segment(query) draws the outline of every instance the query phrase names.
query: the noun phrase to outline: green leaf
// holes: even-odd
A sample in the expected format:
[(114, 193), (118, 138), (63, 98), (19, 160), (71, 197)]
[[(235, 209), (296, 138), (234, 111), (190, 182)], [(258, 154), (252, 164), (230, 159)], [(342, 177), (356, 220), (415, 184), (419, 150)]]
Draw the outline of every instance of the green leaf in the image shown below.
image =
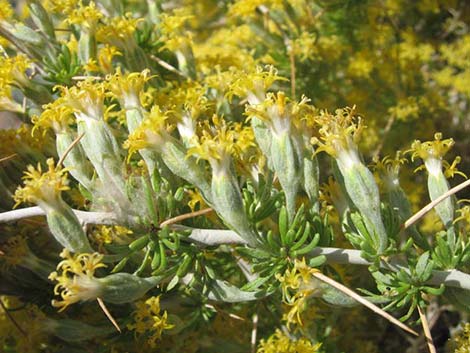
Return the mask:
[(419, 278), (423, 277), (426, 267), (428, 263), (429, 257), (430, 255), (428, 251), (426, 251), (420, 256), (417, 262), (415, 269), (417, 277)]
[(264, 296), (262, 291), (254, 291), (252, 292), (244, 291), (237, 287), (225, 281), (220, 280), (216, 280), (211, 282), (208, 298), (212, 300), (221, 301), (231, 303), (250, 301), (257, 300)]

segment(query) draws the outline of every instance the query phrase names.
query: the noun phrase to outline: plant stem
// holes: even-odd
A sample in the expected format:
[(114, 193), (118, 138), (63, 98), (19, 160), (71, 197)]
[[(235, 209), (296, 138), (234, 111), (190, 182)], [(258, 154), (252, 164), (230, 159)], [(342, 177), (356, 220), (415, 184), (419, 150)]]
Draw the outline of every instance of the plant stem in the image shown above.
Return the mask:
[[(242, 245), (247, 243), (238, 234), (233, 231), (220, 229), (202, 229), (192, 228), (181, 225), (171, 224), (169, 229), (178, 230), (187, 230), (192, 232), (187, 239), (202, 246), (215, 246), (225, 244), (238, 244)], [(324, 255), (328, 263), (347, 264), (368, 266), (372, 264), (360, 256), (362, 251), (358, 250), (326, 247), (318, 247), (308, 254), (314, 256)], [(433, 270), (432, 277), (425, 283), (437, 286), (443, 284), (447, 286), (470, 290), (470, 275), (455, 269), (453, 270)], [(118, 225), (123, 223), (114, 213), (108, 212), (90, 212), (77, 210), (73, 210), (80, 222), (84, 225), (88, 224), (111, 225)], [(46, 214), (38, 206), (0, 213), (0, 223), (12, 222), (31, 217), (43, 216)], [(386, 263), (381, 261), (381, 267), (396, 271), (403, 269), (406, 271), (407, 267), (401, 264), (397, 261), (392, 260)]]

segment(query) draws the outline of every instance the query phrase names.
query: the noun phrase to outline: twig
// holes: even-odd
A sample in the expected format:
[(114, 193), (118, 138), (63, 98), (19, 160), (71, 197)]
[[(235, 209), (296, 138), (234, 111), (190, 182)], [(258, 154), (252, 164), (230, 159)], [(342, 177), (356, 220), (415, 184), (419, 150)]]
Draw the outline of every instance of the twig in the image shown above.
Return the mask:
[(160, 228), (173, 224), (186, 219), (192, 218), (209, 213), (213, 211), (213, 209), (211, 208), (207, 208), (201, 210), (184, 214), (180, 215), (177, 216), (164, 221), (160, 224)]
[(63, 154), (60, 158), (57, 164), (57, 167), (61, 165), (64, 161), (66, 157), (70, 152), (83, 137), (85, 133), (86, 132), (82, 132), (81, 134), (77, 136), (67, 148)]
[(185, 78), (187, 78), (187, 76), (183, 73), (177, 69), (173, 66), (161, 59), (154, 55), (150, 55), (150, 58), (161, 66), (168, 70), (181, 76)]
[(73, 75), (72, 80), (78, 81), (82, 80), (91, 79), (89, 78), (96, 80), (102, 80), (104, 79), (100, 76), (81, 76), (77, 75), (79, 76), (74, 76)]
[(121, 330), (119, 326), (108, 310), (101, 298), (98, 297), (97, 300), (98, 303), (101, 309), (102, 309), (106, 316), (117, 330), (120, 334), (121, 332)]
[(257, 332), (258, 324), (258, 317), (257, 313), (255, 313), (252, 320), (253, 324), (252, 332), (251, 337), (251, 353), (255, 353), (256, 351)]
[[(230, 230), (220, 229), (203, 229), (193, 228), (177, 224), (173, 224), (174, 220), (170, 219), (164, 222), (171, 221), (170, 228), (174, 230), (186, 230), (191, 232), (187, 239), (202, 246), (215, 246), (225, 244), (238, 244), (242, 245), (247, 243), (235, 232)], [(318, 247), (309, 253), (309, 256), (315, 256), (324, 255), (329, 263), (369, 266), (370, 262), (361, 257), (361, 251), (357, 250), (328, 247)], [(426, 283), (432, 285), (438, 285), (443, 284), (447, 286), (470, 290), (470, 275), (458, 270), (433, 270), (431, 278)], [(110, 212), (93, 212), (74, 210), (73, 211), (83, 226), (88, 224), (105, 225), (118, 225), (123, 223), (123, 219), (118, 219), (114, 213)], [(40, 208), (36, 206), (34, 207), (24, 208), (6, 212), (0, 213), (0, 223), (14, 222), (23, 219), (40, 216), (45, 216), (45, 212)], [(407, 270), (406, 266), (401, 265), (397, 262), (391, 261), (386, 264), (381, 262), (381, 267), (387, 268), (394, 271)], [(185, 219), (189, 217), (194, 217), (194, 213), (185, 215)], [(205, 209), (197, 212), (209, 212), (210, 209)]]
[(379, 142), (379, 143), (376, 149), (373, 153), (373, 157), (378, 157), (383, 147), (387, 136), (390, 131), (392, 126), (395, 121), (395, 115), (391, 115), (387, 121), (387, 123), (384, 129), (383, 135)]
[[(76, 210), (72, 210), (83, 225), (89, 224), (106, 225), (114, 225), (122, 223), (122, 220), (118, 220), (115, 214), (110, 212), (91, 212)], [(30, 218), (40, 216), (45, 216), (46, 214), (44, 210), (37, 206), (32, 207), (24, 208), (0, 213), (0, 223), (15, 222), (26, 218)]]
[(316, 278), (324, 282), (347, 295), (368, 308), (379, 315), (385, 318), (392, 323), (396, 325), (406, 331), (414, 335), (419, 336), (418, 333), (407, 326), (389, 314), (374, 304), (370, 302), (342, 284), (326, 276), (320, 272), (314, 272), (312, 275)]
[(449, 190), (428, 204), (407, 220), (402, 226), (403, 229), (406, 229), (415, 223), (438, 204), (450, 196), (470, 185), (470, 179), (469, 179), (454, 187)]
[(430, 353), (436, 353), (436, 349), (434, 345), (431, 333), (429, 327), (427, 319), (425, 314), (422, 310), (420, 306), (418, 304), (418, 311), (421, 321), (424, 333), (428, 348)]
[(14, 153), (10, 155), (2, 158), (0, 158), (0, 163), (5, 162), (9, 160), (14, 158), (15, 157), (19, 155), (16, 153)]
[(13, 324), (20, 332), (23, 336), (27, 337), (27, 335), (26, 333), (16, 321), (11, 314), (8, 309), (5, 305), (2, 299), (0, 299), (0, 305), (3, 310), (8, 318)]
[(291, 92), (292, 98), (295, 102), (296, 98), (296, 70), (295, 59), (294, 48), (291, 41), (289, 41), (289, 45), (287, 49), (289, 53), (290, 61), (290, 68), (291, 88)]

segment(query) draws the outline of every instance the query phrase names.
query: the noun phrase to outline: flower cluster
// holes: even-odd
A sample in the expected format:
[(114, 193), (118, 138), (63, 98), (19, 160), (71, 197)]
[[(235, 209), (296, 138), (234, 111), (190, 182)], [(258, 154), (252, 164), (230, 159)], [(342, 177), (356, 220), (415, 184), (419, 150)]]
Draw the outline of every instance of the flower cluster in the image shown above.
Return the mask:
[[(288, 352), (369, 352), (378, 347), (385, 353), (420, 345), (419, 339), (396, 340), (395, 332), (355, 309), (345, 316), (344, 307), (366, 305), (411, 334), (408, 319), (420, 315), (424, 330), (430, 302), (457, 311), (462, 319), (470, 308), (470, 266), (469, 207), (454, 194), (458, 178), (468, 172), (468, 146), (470, 17), (463, 1), (352, 1), (346, 6), (311, 0), (205, 0), (197, 1), (39, 0), (0, 2), (0, 235), (0, 349), (9, 352), (39, 350), (141, 351), (146, 349), (169, 352), (229, 351)], [(114, 326), (128, 331), (119, 335), (92, 301), (96, 299)], [(44, 321), (40, 329), (26, 322), (28, 313)], [(433, 209), (421, 220), (426, 209), (412, 215), (431, 200)], [(3, 293), (22, 299), (17, 308)], [(421, 163), (426, 175), (411, 173)], [(32, 314), (31, 304), (41, 307), (41, 314)], [(347, 290), (345, 286), (357, 287), (362, 296)], [(393, 318), (403, 314), (401, 324)]]
[(136, 308), (133, 314), (133, 319), (134, 323), (126, 325), (128, 329), (134, 331), (136, 335), (141, 335), (145, 334), (148, 336), (147, 341), (152, 349), (157, 346), (157, 341), (161, 339), (162, 335), (165, 330), (171, 330), (175, 326), (168, 322), (168, 315), (166, 310), (161, 314), (160, 301), (160, 297), (150, 297), (149, 299), (136, 303)]
[(63, 259), (57, 266), (57, 271), (50, 273), (49, 280), (58, 282), (54, 288), (54, 294), (60, 296), (61, 300), (52, 300), (52, 306), (60, 308), (59, 312), (64, 310), (70, 305), (82, 301), (86, 301), (96, 299), (101, 294), (100, 285), (95, 279), (94, 275), (96, 270), (107, 266), (101, 262), (104, 256), (97, 253), (91, 254), (82, 254), (72, 255), (68, 250), (64, 249), (60, 255)]
[(23, 202), (54, 205), (59, 201), (61, 191), (69, 190), (67, 178), (67, 170), (55, 166), (54, 160), (51, 158), (47, 160), (48, 171), (43, 172), (40, 163), (35, 169), (33, 166), (29, 166), (24, 178), (24, 186), (16, 190), (15, 195), (15, 200), (18, 205)]

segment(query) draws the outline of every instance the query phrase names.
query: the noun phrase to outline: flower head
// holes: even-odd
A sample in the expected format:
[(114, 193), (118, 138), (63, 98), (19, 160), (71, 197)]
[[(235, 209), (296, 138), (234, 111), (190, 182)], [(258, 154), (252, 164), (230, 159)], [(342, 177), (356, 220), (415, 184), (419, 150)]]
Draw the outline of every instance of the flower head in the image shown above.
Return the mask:
[(301, 118), (307, 109), (312, 107), (308, 105), (309, 99), (304, 96), (300, 102), (292, 102), (285, 96), (284, 92), (278, 92), (276, 95), (272, 93), (268, 93), (266, 99), (261, 103), (257, 105), (251, 105), (247, 107), (247, 113), (248, 117), (255, 117), (260, 119), (267, 124), (274, 134), (279, 135), (289, 133), (293, 125), (297, 126), (301, 124)]
[(1, 0), (0, 3), (0, 21), (7, 20), (8, 20), (12, 18), (14, 14), (14, 11), (10, 2), (10, 1), (5, 0)]
[(47, 160), (48, 170), (44, 173), (39, 163), (37, 169), (30, 165), (27, 170), (23, 178), (24, 182), (24, 186), (17, 189), (14, 196), (16, 202), (16, 206), (23, 202), (37, 203), (44, 206), (57, 204), (60, 200), (60, 191), (69, 190), (67, 178), (67, 169), (62, 169), (54, 167), (54, 162), (52, 158)]
[(312, 344), (308, 339), (302, 337), (298, 339), (293, 339), (278, 329), (276, 329), (275, 333), (270, 336), (267, 340), (262, 339), (257, 349), (257, 353), (289, 353), (293, 352), (298, 353), (314, 353), (319, 352), (321, 347), (321, 343)]
[(67, 249), (64, 249), (60, 255), (63, 259), (57, 266), (57, 271), (51, 273), (48, 279), (59, 282), (54, 286), (54, 295), (60, 295), (61, 300), (53, 300), (52, 305), (59, 308), (62, 312), (68, 306), (77, 302), (91, 300), (97, 298), (100, 292), (100, 284), (93, 275), (98, 268), (107, 267), (101, 263), (103, 256), (97, 253), (90, 254), (84, 253), (83, 254), (71, 255)]
[(147, 69), (141, 72), (137, 72), (125, 74), (122, 74), (120, 69), (118, 66), (117, 72), (113, 75), (109, 75), (107, 78), (106, 86), (113, 96), (118, 99), (122, 107), (129, 109), (141, 107), (140, 100), (140, 96), (143, 91), (146, 82), (151, 79), (150, 70)]
[(90, 3), (85, 6), (80, 2), (78, 7), (71, 11), (66, 21), (70, 24), (79, 24), (82, 29), (90, 32), (94, 32), (98, 23), (104, 16), (97, 8), (95, 3), (91, 0)]
[(197, 144), (188, 150), (188, 155), (193, 155), (200, 159), (208, 160), (211, 165), (214, 175), (218, 175), (227, 171), (230, 165), (232, 157), (239, 156), (250, 147), (254, 146), (254, 137), (249, 131), (250, 127), (243, 127), (240, 123), (232, 124), (226, 123), (224, 120), (214, 115), (212, 119), (213, 124), (210, 124), (206, 121), (202, 129), (201, 135)]
[(100, 26), (97, 28), (96, 35), (98, 41), (105, 43), (110, 44), (119, 48), (127, 49), (132, 49), (135, 44), (133, 36), (139, 22), (144, 20), (141, 18), (131, 18), (131, 14), (127, 13), (124, 17), (115, 17), (110, 19), (106, 25)]
[(310, 268), (306, 263), (304, 258), (300, 261), (295, 259), (293, 270), (287, 269), (283, 275), (278, 274), (276, 277), (281, 284), (284, 303), (288, 304), (291, 308), (285, 317), (287, 321), (288, 326), (293, 323), (302, 326), (301, 313), (306, 309), (307, 301), (318, 289), (316, 282), (312, 277), (312, 273), (318, 271), (316, 268)]
[(436, 133), (434, 136), (434, 141), (428, 141), (423, 143), (419, 140), (415, 140), (412, 145), (410, 150), (408, 152), (412, 153), (411, 157), (413, 161), (417, 157), (418, 157), (424, 160), (431, 158), (442, 159), (447, 152), (451, 149), (454, 144), (453, 138), (442, 140), (442, 133)]
[(252, 17), (256, 14), (256, 10), (259, 6), (263, 5), (273, 9), (278, 9), (282, 8), (283, 2), (280, 0), (237, 0), (230, 6), (229, 11), (229, 15), (232, 16), (244, 18), (247, 17)]
[(357, 150), (357, 141), (361, 131), (363, 128), (360, 117), (356, 117), (354, 114), (355, 107), (351, 108), (336, 109), (335, 116), (325, 111), (321, 111), (319, 115), (314, 118), (317, 124), (320, 126), (319, 131), (320, 139), (313, 137), (311, 142), (319, 146), (315, 152), (324, 151), (342, 163), (346, 166), (350, 166), (359, 162), (359, 158)]
[(232, 80), (229, 85), (230, 88), (227, 95), (230, 100), (234, 95), (247, 98), (250, 104), (258, 104), (264, 101), (267, 90), (271, 87), (274, 82), (280, 80), (286, 80), (278, 75), (273, 66), (267, 66), (265, 71), (262, 67), (257, 67), (255, 71), (251, 72), (233, 71), (232, 74)]
[(184, 31), (184, 27), (187, 22), (194, 16), (190, 15), (187, 15), (185, 9), (178, 9), (173, 11), (173, 15), (169, 15), (165, 13), (160, 14), (160, 19), (159, 28), (161, 35), (161, 40), (164, 44), (163, 49), (167, 49), (173, 51), (178, 50), (185, 46), (191, 44), (191, 37), (190, 32)]
[(113, 60), (115, 56), (122, 56), (122, 54), (117, 47), (107, 44), (106, 43), (103, 47), (99, 48), (97, 56), (98, 63), (100, 68), (103, 73), (107, 73), (109, 74), (113, 72), (114, 70), (112, 63), (113, 65)]
[(81, 0), (45, 0), (43, 5), (49, 11), (54, 13), (67, 14), (71, 12), (77, 7), (80, 2), (81, 4)]
[(163, 112), (160, 107), (155, 105), (152, 108), (149, 114), (144, 120), (128, 137), (124, 144), (124, 148), (129, 149), (129, 156), (141, 149), (152, 147), (158, 149), (170, 137), (169, 133), (174, 129), (174, 124), (171, 123), (171, 117), (168, 112)]
[(89, 119), (100, 120), (105, 118), (107, 113), (104, 108), (105, 86), (102, 82), (97, 82), (92, 79), (87, 79), (80, 82), (75, 86), (72, 87), (58, 86), (61, 92), (62, 100), (62, 104), (67, 107), (71, 108), (79, 120), (85, 120)]
[(384, 180), (385, 185), (390, 191), (398, 186), (399, 186), (399, 173), (401, 165), (407, 162), (407, 159), (402, 157), (402, 152), (397, 150), (395, 158), (392, 159), (391, 157), (387, 156), (380, 160), (376, 159), (375, 170), (380, 174), (380, 180)]
[(156, 297), (151, 297), (144, 301), (140, 301), (136, 303), (136, 309), (133, 314), (134, 323), (127, 325), (127, 328), (134, 331), (139, 335), (147, 334), (148, 340), (147, 340), (151, 348), (156, 348), (156, 341), (160, 339), (164, 330), (171, 330), (174, 326), (168, 322), (168, 315), (165, 310), (161, 315), (160, 302), (160, 296)]
[[(442, 140), (442, 133), (436, 133), (434, 136), (434, 141), (428, 141), (423, 143), (419, 140), (415, 140), (412, 145), (410, 150), (406, 151), (411, 154), (411, 158), (413, 162), (416, 157), (420, 158), (424, 161), (427, 172), (433, 175), (442, 172), (442, 161), (445, 154), (451, 149), (454, 144), (453, 138)], [(421, 169), (423, 167), (419, 167), (417, 170)]]
[(18, 55), (13, 57), (6, 57), (0, 56), (0, 90), (7, 92), (10, 97), (10, 87), (13, 85), (21, 86), (25, 86), (29, 85), (29, 79), (26, 73), (27, 69), (32, 68), (32, 63), (26, 56), (22, 55)]
[(198, 118), (204, 113), (209, 110), (210, 104), (205, 94), (205, 87), (195, 82), (186, 82), (171, 91), (170, 90), (167, 100), (169, 102), (172, 113), (174, 113), (177, 123), (178, 132), (184, 141), (191, 145), (196, 136), (196, 127)]
[(320, 188), (320, 199), (322, 202), (322, 206), (328, 210), (333, 207), (341, 217), (348, 208), (348, 202), (343, 193), (339, 184), (334, 179), (331, 175), (326, 182)]
[(69, 106), (64, 105), (64, 98), (59, 98), (52, 102), (43, 106), (44, 111), (38, 116), (37, 115), (32, 117), (32, 121), (34, 125), (33, 132), (37, 129), (43, 129), (44, 132), (51, 128), (55, 131), (56, 134), (65, 131), (69, 125), (73, 123), (73, 109)]

